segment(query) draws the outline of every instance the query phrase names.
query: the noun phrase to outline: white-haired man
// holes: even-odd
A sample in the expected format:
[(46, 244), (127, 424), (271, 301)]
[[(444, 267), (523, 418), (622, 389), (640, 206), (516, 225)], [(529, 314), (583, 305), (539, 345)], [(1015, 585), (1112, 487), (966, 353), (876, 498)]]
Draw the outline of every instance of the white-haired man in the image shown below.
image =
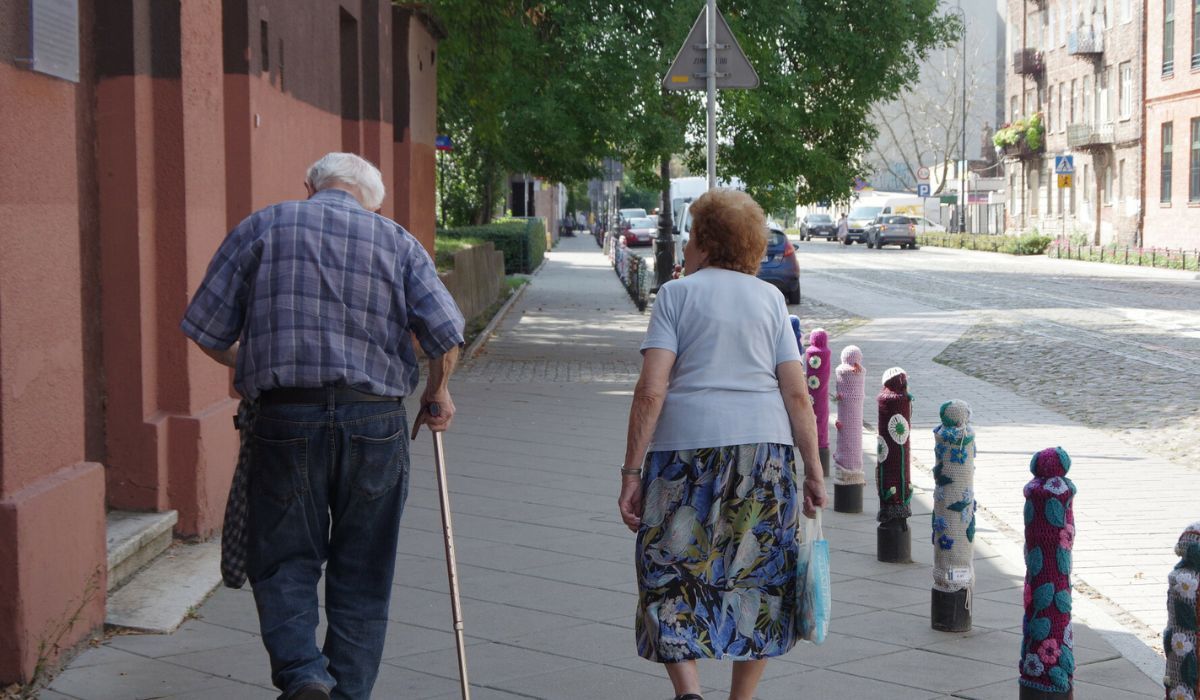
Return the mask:
[[(377, 214), (385, 193), (380, 172), (366, 160), (349, 153), (329, 153), (311, 166), (306, 177), (307, 200), (284, 202), (259, 210), (236, 227), (222, 243), (183, 318), (181, 329), (215, 360), (236, 368), (234, 384), (243, 397), (256, 403), (256, 419), (248, 429), (246, 572), (252, 586), (274, 680), (283, 700), (368, 699), (377, 676), (386, 629), (400, 516), (408, 489), (407, 423), (402, 399), (417, 388), (419, 369), (411, 340), (413, 333), (431, 361), (416, 423), (440, 432), (450, 427), (455, 411), (447, 386), (463, 339), (463, 318), (420, 243), (398, 224)], [(325, 564), (325, 604), (328, 627), (322, 649), (317, 648), (318, 584)]]

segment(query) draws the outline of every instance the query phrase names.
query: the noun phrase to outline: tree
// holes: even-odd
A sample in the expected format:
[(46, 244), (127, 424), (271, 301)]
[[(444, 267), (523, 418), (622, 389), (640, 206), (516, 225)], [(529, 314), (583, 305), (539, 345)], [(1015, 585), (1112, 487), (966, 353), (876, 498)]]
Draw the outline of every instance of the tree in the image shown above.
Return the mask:
[[(959, 49), (951, 49), (931, 57), (922, 64), (920, 78), (914, 90), (904, 90), (890, 101), (874, 103), (871, 110), (872, 121), (879, 134), (872, 146), (870, 162), (876, 172), (887, 172), (908, 189), (914, 189), (917, 183), (917, 170), (922, 166), (931, 166), (959, 160), (963, 129), (963, 77), (966, 72), (966, 108), (968, 131), (980, 128), (982, 121), (976, 113), (977, 97), (991, 87), (982, 83), (981, 75), (994, 74), (995, 64), (980, 59), (980, 52), (976, 47), (965, 66), (961, 63)], [(933, 195), (939, 195), (949, 182), (943, 177)], [(979, 144), (971, 143), (968, 148), (977, 148)], [(983, 70), (971, 68), (983, 64)]]

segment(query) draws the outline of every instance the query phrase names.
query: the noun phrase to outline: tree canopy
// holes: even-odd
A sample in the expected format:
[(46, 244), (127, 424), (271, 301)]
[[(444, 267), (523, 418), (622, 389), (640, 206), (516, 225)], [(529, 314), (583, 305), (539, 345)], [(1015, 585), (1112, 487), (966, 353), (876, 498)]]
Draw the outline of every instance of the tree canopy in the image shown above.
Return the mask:
[[(703, 93), (665, 93), (659, 84), (704, 3), (673, 0), (436, 0), (432, 6), (449, 31), (439, 50), (439, 129), (451, 136), (457, 147), (447, 166), (444, 185), (452, 221), (486, 220), (505, 192), (504, 177), (511, 171), (571, 183), (597, 175), (602, 157), (620, 158), (638, 186), (658, 187), (662, 160), (681, 153), (692, 170), (704, 170), (705, 139)], [(918, 61), (954, 36), (958, 20), (936, 16), (937, 0), (726, 0), (718, 5), (761, 79), (758, 90), (721, 90), (718, 99), (718, 173), (721, 178), (740, 178), (768, 211), (822, 199), (845, 199), (852, 178), (866, 173), (865, 159), (876, 133), (870, 119), (871, 104), (893, 97), (915, 78)]]

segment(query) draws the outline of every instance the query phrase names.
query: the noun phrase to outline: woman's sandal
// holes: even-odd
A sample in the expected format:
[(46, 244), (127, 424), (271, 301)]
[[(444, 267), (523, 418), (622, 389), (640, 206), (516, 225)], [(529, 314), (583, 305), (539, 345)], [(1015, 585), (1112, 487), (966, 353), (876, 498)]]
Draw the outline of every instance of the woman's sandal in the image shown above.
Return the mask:
[(673, 700), (703, 700), (703, 697), (697, 694), (686, 694), (684, 695), (678, 696)]

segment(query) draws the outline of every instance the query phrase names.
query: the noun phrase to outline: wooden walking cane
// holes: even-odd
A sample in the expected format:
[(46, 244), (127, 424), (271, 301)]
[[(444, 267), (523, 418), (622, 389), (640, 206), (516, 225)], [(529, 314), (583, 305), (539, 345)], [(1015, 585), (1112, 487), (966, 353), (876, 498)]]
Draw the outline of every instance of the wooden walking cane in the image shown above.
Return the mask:
[[(446, 562), (459, 669), (461, 693), (463, 700), (469, 700), (470, 696), (467, 668), (464, 630), (458, 584), (458, 579), (446, 469), (441, 432), (431, 432), (433, 436), (434, 456), (437, 469), (437, 476), (446, 558)], [(429, 415), (438, 416), (440, 412), (439, 404), (433, 403), (428, 406)], [(420, 413), (419, 412), (413, 432), (414, 440), (419, 427)]]

